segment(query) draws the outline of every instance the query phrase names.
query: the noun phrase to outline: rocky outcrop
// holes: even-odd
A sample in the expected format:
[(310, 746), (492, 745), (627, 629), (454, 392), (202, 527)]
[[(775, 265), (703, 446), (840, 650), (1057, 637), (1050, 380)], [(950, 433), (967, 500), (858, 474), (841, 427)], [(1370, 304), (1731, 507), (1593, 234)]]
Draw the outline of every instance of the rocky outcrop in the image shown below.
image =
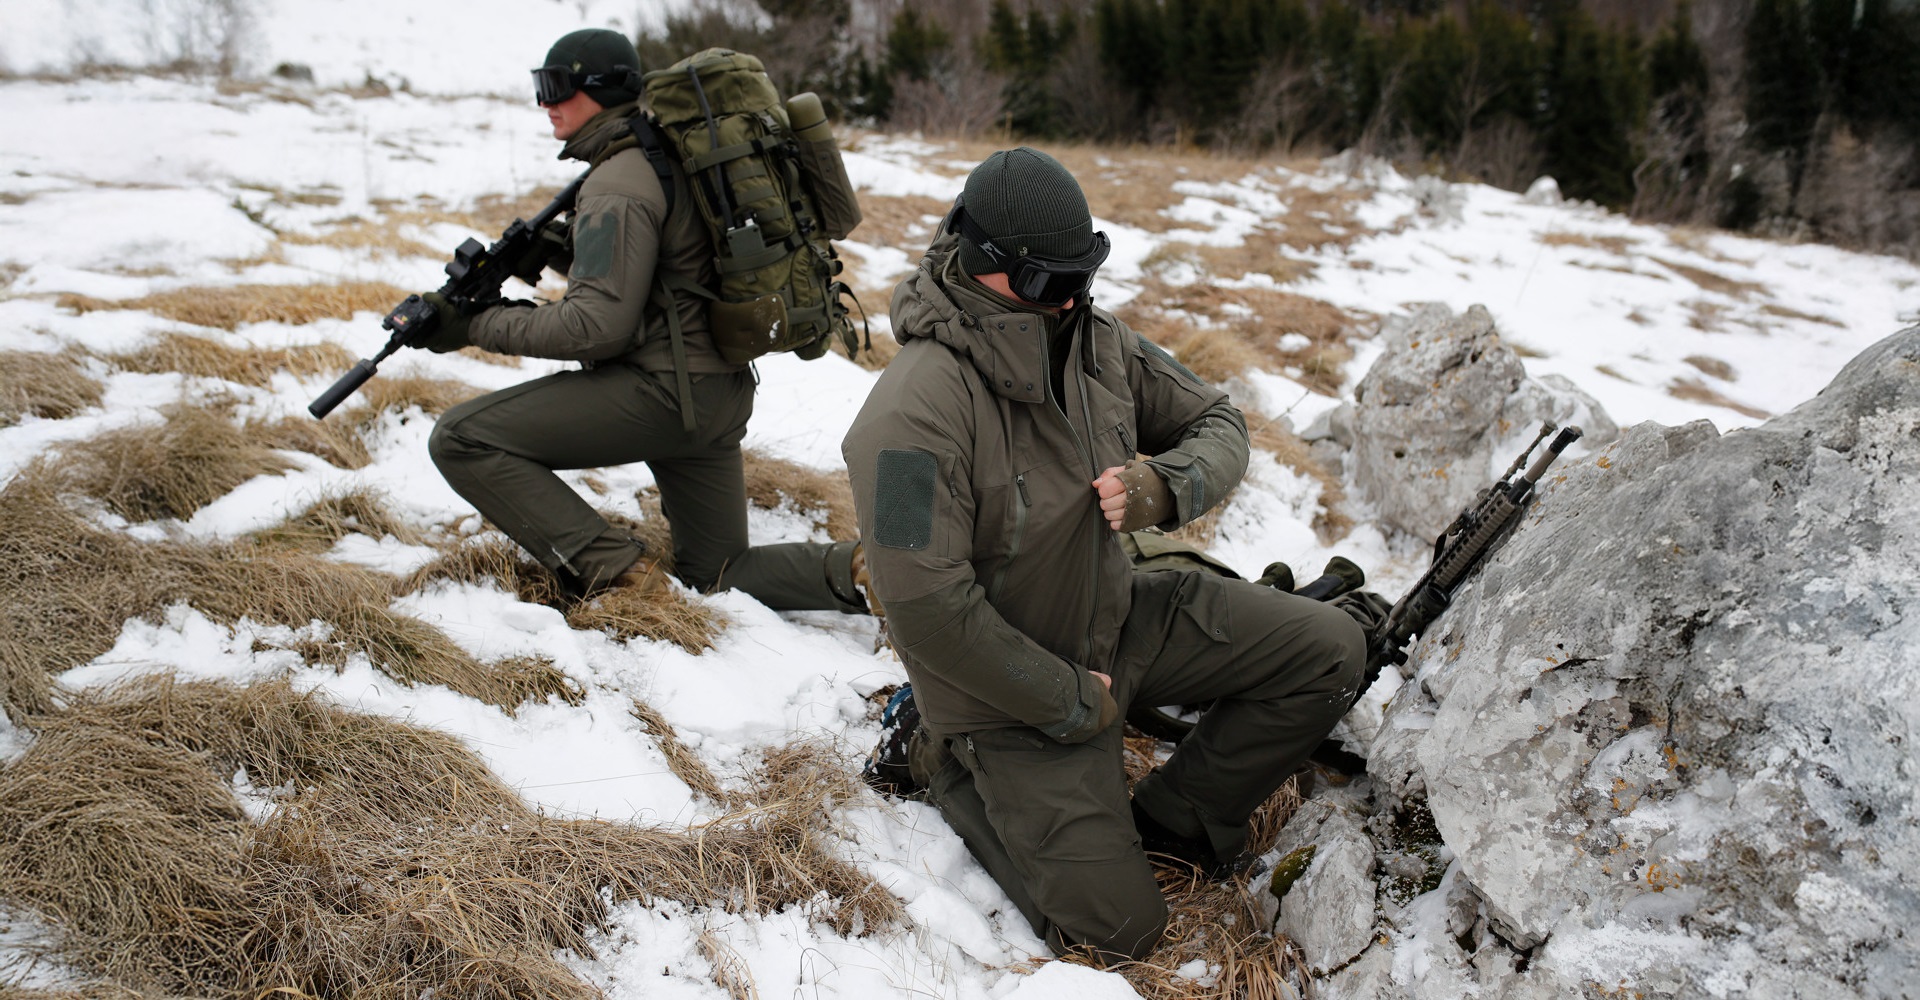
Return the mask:
[(1308, 442), (1327, 438), (1350, 450), (1344, 461), (1348, 478), (1377, 507), (1381, 521), (1399, 530), (1430, 539), (1491, 480), (1499, 475), (1545, 420), (1580, 425), (1587, 434), (1583, 444), (1591, 450), (1613, 439), (1619, 431), (1598, 403), (1563, 377), (1529, 378), (1518, 354), (1502, 341), (1487, 310), (1476, 305), (1457, 317), (1446, 306), (1429, 304), (1383, 327), (1384, 352), (1356, 387), (1354, 401), (1330, 413), (1325, 424), (1302, 433)]
[(1431, 996), (1470, 986), (1484, 996), (1909, 997), (1920, 991), (1920, 813), (1915, 806), (1920, 732), (1920, 328), (1892, 336), (1857, 358), (1815, 399), (1756, 428), (1719, 435), (1710, 424), (1633, 426), (1616, 442), (1556, 468), (1524, 525), (1412, 653), (1410, 676), (1390, 707), (1368, 764), (1377, 818), (1430, 809), (1438, 885), (1400, 904), (1389, 900), (1377, 943), (1322, 984), (1322, 996)]

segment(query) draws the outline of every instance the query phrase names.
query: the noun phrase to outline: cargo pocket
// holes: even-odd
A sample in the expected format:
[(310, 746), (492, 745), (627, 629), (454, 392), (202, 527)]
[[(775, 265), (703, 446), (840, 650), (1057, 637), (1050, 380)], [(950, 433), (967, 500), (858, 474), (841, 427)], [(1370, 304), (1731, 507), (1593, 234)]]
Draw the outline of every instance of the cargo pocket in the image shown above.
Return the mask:
[(1128, 857), (1137, 850), (1124, 780), (1116, 759), (1115, 730), (1110, 729), (1081, 744), (1061, 744), (1026, 726), (972, 732), (955, 740), (955, 751), (973, 773), (991, 824), (1011, 855), (1045, 862), (1102, 863)]
[(1227, 579), (1197, 572), (1189, 575), (1176, 599), (1177, 614), (1173, 616), (1166, 644), (1168, 648), (1204, 648), (1233, 641)]

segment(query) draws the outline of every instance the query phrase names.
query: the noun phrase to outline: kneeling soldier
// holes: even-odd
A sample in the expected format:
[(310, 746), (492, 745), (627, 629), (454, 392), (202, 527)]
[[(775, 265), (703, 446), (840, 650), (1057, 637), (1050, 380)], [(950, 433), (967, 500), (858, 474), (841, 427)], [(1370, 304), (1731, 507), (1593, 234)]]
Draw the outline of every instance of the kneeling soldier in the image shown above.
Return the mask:
[[(1110, 959), (1145, 956), (1159, 942), (1168, 916), (1145, 852), (1172, 854), (1217, 875), (1242, 854), (1250, 814), (1301, 764), (1346, 710), (1361, 676), (1366, 647), (1361, 627), (1338, 607), (1202, 571), (1134, 573), (1119, 532), (1188, 523), (1218, 502), (1242, 477), (1250, 455), (1244, 418), (1225, 397), (1089, 300), (1090, 282), (1109, 251), (1074, 177), (1047, 154), (1024, 148), (996, 153), (976, 168), (919, 268), (896, 289), (890, 314), (903, 348), (881, 377), (843, 443), (876, 596), (884, 605), (926, 727), (914, 761), (941, 812), (1053, 950), (1088, 947)], [(1217, 701), (1168, 762), (1128, 790), (1122, 767), (1121, 720), (1129, 703), (1180, 704)]]

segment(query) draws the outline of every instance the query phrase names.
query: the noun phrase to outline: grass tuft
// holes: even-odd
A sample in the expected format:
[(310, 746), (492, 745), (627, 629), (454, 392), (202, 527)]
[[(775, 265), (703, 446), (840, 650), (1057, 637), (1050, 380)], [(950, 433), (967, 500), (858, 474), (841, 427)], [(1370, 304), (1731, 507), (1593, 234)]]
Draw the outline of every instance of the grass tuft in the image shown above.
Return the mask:
[(146, 373), (177, 372), (192, 376), (218, 378), (244, 385), (269, 386), (275, 373), (286, 372), (302, 376), (344, 371), (355, 363), (353, 355), (342, 346), (326, 343), (280, 348), (236, 347), (191, 334), (169, 332), (158, 335), (153, 342), (139, 350), (109, 355), (105, 358), (119, 370)]
[(101, 310), (141, 310), (189, 324), (232, 331), (245, 323), (272, 322), (300, 325), (323, 319), (349, 319), (359, 312), (385, 313), (408, 295), (405, 291), (385, 282), (348, 282), (332, 284), (288, 285), (245, 285), (183, 288), (125, 300), (105, 300), (77, 294), (63, 294), (57, 304), (81, 314)]
[(635, 698), (629, 713), (643, 725), (666, 759), (670, 770), (692, 790), (713, 802), (725, 804), (733, 803), (738, 800), (726, 792), (713, 772), (697, 754), (681, 740), (677, 732), (661, 713), (645, 702)]
[[(420, 995), (586, 997), (596, 995), (555, 959), (557, 950), (592, 955), (588, 935), (605, 927), (613, 903), (661, 899), (759, 914), (797, 906), (846, 934), (897, 924), (904, 914), (899, 902), (831, 850), (825, 818), (834, 805), (859, 792), (843, 761), (804, 745), (774, 751), (750, 783), (750, 804), (692, 832), (553, 818), (533, 813), (452, 736), (340, 710), (281, 681), (244, 688), (161, 678), (81, 697), (70, 712), (33, 719), (41, 736), (0, 774), (0, 897), (33, 906), (63, 931), (60, 956), (83, 970), (137, 988), (182, 995), (414, 997)], [(239, 771), (270, 796), (271, 813), (249, 823), (224, 778)]]
[(296, 467), (291, 462), (250, 438), (222, 409), (176, 403), (162, 410), (162, 424), (133, 426), (110, 431), (68, 446), (45, 470), (67, 490), (90, 495), (121, 516), (134, 521), (191, 517), (195, 511), (256, 476), (276, 475)]
[(849, 541), (858, 537), (858, 524), (849, 481), (844, 470), (824, 471), (750, 450), (743, 450), (746, 490), (749, 502), (758, 508), (772, 510), (786, 503), (813, 515), (815, 525), (837, 541)]
[(0, 427), (12, 426), (27, 416), (49, 419), (64, 419), (100, 403), (104, 387), (101, 381), (83, 369), (84, 357), (77, 352), (0, 351)]
[(361, 534), (377, 540), (390, 535), (404, 544), (421, 544), (425, 539), (420, 532), (390, 512), (385, 495), (372, 487), (354, 486), (323, 496), (298, 513), (273, 526), (254, 533), (252, 537), (255, 544), (269, 550), (313, 553), (324, 552), (349, 534)]
[[(1256, 366), (1281, 372), (1322, 395), (1337, 396), (1345, 381), (1345, 366), (1354, 354), (1346, 339), (1360, 328), (1360, 319), (1324, 301), (1270, 288), (1192, 284), (1175, 287), (1151, 280), (1138, 298), (1121, 312), (1121, 318), (1149, 339), (1166, 346), (1185, 361), (1190, 353), (1214, 372), (1210, 380), (1226, 380)], [(1236, 342), (1247, 351), (1224, 344), (1222, 339)]]

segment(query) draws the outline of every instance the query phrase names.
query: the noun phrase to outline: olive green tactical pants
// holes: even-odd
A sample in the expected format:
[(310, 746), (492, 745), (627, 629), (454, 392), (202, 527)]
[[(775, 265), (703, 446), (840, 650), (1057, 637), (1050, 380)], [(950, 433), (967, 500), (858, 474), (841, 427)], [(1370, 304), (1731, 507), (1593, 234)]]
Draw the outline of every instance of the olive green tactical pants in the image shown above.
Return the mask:
[(429, 440), (429, 454), (450, 485), (483, 515), (578, 592), (588, 592), (626, 570), (642, 553), (639, 543), (604, 519), (553, 471), (646, 462), (653, 473), (672, 534), (675, 572), (696, 590), (737, 588), (778, 610), (825, 609), (866, 612), (850, 581), (851, 544), (797, 543), (749, 547), (741, 441), (752, 412), (754, 389), (751, 372), (692, 377), (696, 430), (688, 433), (674, 400), (671, 373), (649, 373), (618, 363), (586, 370), (561, 372), (470, 400), (451, 408), (436, 425)]
[[(1132, 794), (1150, 815), (1178, 834), (1208, 838), (1220, 858), (1234, 858), (1244, 847), (1249, 816), (1305, 761), (1346, 710), (1364, 668), (1365, 640), (1359, 625), (1336, 607), (1254, 584), (1197, 571), (1139, 573), (1133, 579), (1133, 601), (1113, 667), (1113, 692), (1123, 712), (1130, 703), (1181, 704), (1219, 699), (1165, 765), (1139, 782)], [(929, 777), (930, 798), (1035, 929), (1057, 953), (1079, 944), (1113, 957), (1142, 957), (1153, 949), (1165, 928), (1167, 910), (1133, 823), (1121, 758), (1120, 723), (1083, 744), (1062, 744), (1029, 727), (981, 730), (922, 741), (916, 768)]]

